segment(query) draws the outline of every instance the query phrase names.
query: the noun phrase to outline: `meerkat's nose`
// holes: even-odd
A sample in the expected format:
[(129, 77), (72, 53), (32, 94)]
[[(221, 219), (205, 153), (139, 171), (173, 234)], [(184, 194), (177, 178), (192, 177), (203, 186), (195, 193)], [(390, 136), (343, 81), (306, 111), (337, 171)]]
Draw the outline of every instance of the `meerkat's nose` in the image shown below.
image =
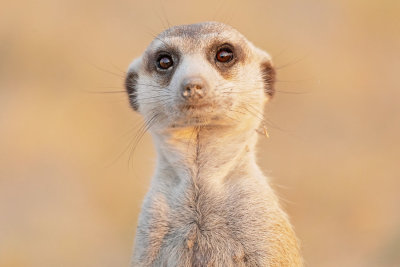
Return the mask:
[(182, 96), (187, 100), (194, 101), (198, 100), (202, 98), (206, 95), (207, 90), (207, 85), (204, 79), (200, 77), (194, 77), (190, 78), (187, 78), (183, 80), (182, 85)]

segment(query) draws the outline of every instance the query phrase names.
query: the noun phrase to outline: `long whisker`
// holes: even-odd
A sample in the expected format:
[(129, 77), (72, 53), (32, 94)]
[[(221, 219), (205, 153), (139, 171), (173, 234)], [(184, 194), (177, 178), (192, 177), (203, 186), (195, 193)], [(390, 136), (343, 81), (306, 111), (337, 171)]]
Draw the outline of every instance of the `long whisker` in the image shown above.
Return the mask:
[(304, 60), (309, 56), (307, 54), (301, 57), (284, 64), (279, 66), (275, 66), (276, 71), (277, 70), (290, 66), (294, 65)]
[[(110, 166), (119, 160), (126, 152), (129, 148), (131, 144), (134, 139), (134, 136), (133, 138), (129, 138), (128, 145), (117, 154), (117, 156), (107, 165)], [(125, 133), (120, 136), (120, 138), (126, 137), (126, 135), (130, 134), (138, 125), (142, 124), (141, 120), (134, 125)]]
[(91, 65), (98, 70), (99, 70), (106, 73), (119, 77), (125, 79), (126, 73), (127, 72), (121, 72), (124, 74), (122, 75), (114, 72), (100, 67), (93, 64)]
[(126, 93), (125, 89), (124, 91), (94, 91), (82, 90), (86, 93), (93, 94), (112, 94), (119, 93), (123, 93), (127, 94)]
[(144, 135), (149, 129), (153, 126), (157, 119), (160, 115), (159, 113), (155, 114), (150, 118), (151, 119), (146, 120), (143, 124), (139, 129), (134, 139), (133, 144), (131, 147), (131, 149), (128, 160), (129, 166), (134, 152), (135, 151), (137, 146)]

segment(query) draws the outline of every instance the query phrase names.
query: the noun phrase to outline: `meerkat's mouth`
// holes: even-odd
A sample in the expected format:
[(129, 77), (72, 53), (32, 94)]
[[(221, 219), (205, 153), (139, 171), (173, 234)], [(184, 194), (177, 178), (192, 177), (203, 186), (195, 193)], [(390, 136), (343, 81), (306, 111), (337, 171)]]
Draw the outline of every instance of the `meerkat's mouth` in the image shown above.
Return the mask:
[(212, 113), (205, 110), (196, 110), (196, 112), (189, 112), (192, 114), (187, 114), (174, 122), (172, 126), (173, 128), (190, 127), (207, 127), (222, 126), (233, 125), (230, 123), (220, 115), (216, 114), (212, 114)]
[(211, 108), (213, 106), (209, 103), (201, 103), (197, 104), (185, 104), (182, 108), (182, 109), (187, 110), (198, 110), (207, 108)]

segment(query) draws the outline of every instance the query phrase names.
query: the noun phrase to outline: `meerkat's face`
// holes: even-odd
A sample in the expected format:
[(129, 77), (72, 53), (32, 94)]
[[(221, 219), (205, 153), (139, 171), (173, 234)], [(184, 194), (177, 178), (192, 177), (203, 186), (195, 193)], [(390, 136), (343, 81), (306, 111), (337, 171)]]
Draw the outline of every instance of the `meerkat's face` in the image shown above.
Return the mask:
[(238, 32), (229, 26), (214, 22), (178, 26), (168, 29), (155, 38), (141, 57), (133, 61), (128, 71), (126, 79), (126, 86), (130, 99), (131, 106), (142, 114), (146, 120), (156, 121), (158, 127), (165, 128), (195, 126), (236, 125), (248, 120), (255, 120), (258, 112), (262, 112), (265, 101), (272, 96), (274, 92), (273, 85), (275, 74), (270, 57), (267, 53), (257, 48)]

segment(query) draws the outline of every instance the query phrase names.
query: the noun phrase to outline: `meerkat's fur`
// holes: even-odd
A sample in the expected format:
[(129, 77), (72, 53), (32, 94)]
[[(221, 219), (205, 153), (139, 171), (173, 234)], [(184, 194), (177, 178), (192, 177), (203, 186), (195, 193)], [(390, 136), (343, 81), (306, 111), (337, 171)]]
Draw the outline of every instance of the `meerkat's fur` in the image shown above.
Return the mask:
[[(280, 266), (303, 266), (297, 239), (286, 215), (280, 207), (276, 196), (256, 163), (255, 148), (264, 105), (274, 93), (273, 84), (275, 75), (270, 56), (255, 46), (236, 30), (222, 23), (207, 22), (197, 24), (177, 26), (168, 29), (155, 38), (144, 53), (130, 65), (126, 81), (126, 88), (129, 94), (131, 106), (143, 116), (154, 140), (158, 156), (155, 173), (142, 207), (135, 240), (132, 266)], [(228, 55), (229, 61), (224, 61)]]

